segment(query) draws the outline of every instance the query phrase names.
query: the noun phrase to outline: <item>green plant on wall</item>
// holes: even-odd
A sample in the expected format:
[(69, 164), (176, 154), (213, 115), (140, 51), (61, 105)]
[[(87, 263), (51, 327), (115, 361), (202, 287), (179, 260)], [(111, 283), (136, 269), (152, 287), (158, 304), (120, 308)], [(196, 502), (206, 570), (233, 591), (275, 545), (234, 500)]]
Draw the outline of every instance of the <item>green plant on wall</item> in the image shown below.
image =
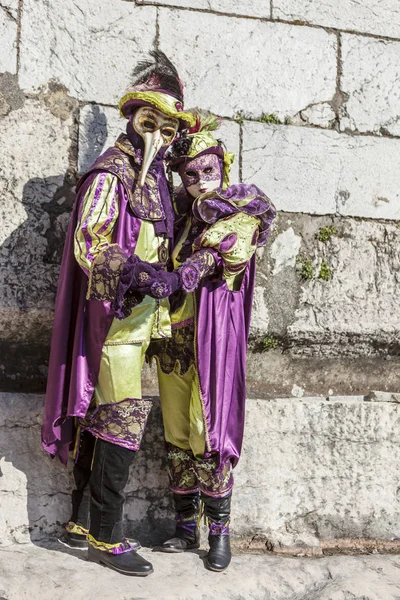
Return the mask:
[(278, 345), (278, 340), (272, 336), (270, 335), (265, 337), (262, 341), (262, 348), (264, 352), (268, 352), (268, 351), (276, 349)]
[(325, 260), (322, 260), (319, 273), (319, 278), (325, 281), (329, 281), (332, 277), (332, 271), (330, 267), (328, 265)]
[(313, 279), (314, 273), (313, 266), (311, 261), (308, 257), (301, 253), (296, 260), (297, 268), (301, 278), (306, 281)]
[(273, 113), (269, 114), (267, 113), (263, 113), (261, 117), (257, 120), (262, 123), (275, 124), (282, 124), (282, 122), (278, 117), (278, 116)]
[(331, 237), (337, 233), (337, 230), (335, 226), (324, 226), (319, 229), (319, 230), (315, 235), (316, 239), (321, 242), (323, 243), (327, 243), (331, 238)]
[(237, 111), (234, 117), (234, 119), (239, 125), (243, 125), (244, 121), (246, 118), (244, 111), (240, 110), (238, 111)]
[(262, 113), (261, 117), (257, 118), (252, 117), (247, 115), (243, 110), (238, 110), (235, 114), (234, 119), (238, 124), (243, 125), (245, 120), (254, 121), (269, 124), (274, 124), (278, 125), (282, 124), (288, 125), (292, 124), (292, 119), (288, 116), (286, 116), (283, 123), (278, 116), (274, 113)]

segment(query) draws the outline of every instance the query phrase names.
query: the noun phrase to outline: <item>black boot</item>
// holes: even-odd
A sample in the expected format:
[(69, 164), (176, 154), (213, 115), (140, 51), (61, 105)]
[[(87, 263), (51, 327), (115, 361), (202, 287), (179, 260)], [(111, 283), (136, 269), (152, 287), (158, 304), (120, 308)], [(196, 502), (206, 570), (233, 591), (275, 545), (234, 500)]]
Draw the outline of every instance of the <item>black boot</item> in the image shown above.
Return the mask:
[(172, 553), (184, 552), (186, 550), (199, 548), (200, 544), (200, 531), (197, 523), (199, 515), (200, 496), (198, 492), (193, 494), (173, 494), (176, 513), (176, 529), (173, 537), (164, 542), (161, 548), (162, 551)]
[(223, 571), (229, 566), (231, 559), (231, 555), (229, 531), (229, 525), (231, 502), (231, 493), (227, 496), (222, 498), (214, 498), (206, 495), (202, 495), (202, 499), (204, 503), (204, 511), (208, 519), (209, 525), (209, 552), (206, 558), (206, 564), (208, 568), (213, 571)]
[(88, 560), (101, 564), (126, 575), (146, 576), (153, 572), (153, 566), (137, 553), (136, 549), (140, 546), (136, 540), (127, 540), (123, 534), (123, 507), (125, 498), (123, 492), (128, 479), (130, 465), (133, 460), (135, 453), (130, 450), (102, 440), (97, 439), (90, 483), (91, 498), (90, 507), (90, 513), (91, 519), (88, 539), (89, 545)]
[(78, 454), (76, 462), (73, 469), (73, 475), (76, 487), (72, 494), (72, 513), (69, 521), (66, 527), (66, 533), (62, 541), (63, 541), (71, 547), (80, 548), (87, 548), (88, 544), (87, 539), (87, 535), (90, 521), (89, 517), (90, 499), (90, 494), (88, 485), (91, 473), (91, 467), (95, 442), (95, 438), (87, 431), (83, 431), (80, 436)]

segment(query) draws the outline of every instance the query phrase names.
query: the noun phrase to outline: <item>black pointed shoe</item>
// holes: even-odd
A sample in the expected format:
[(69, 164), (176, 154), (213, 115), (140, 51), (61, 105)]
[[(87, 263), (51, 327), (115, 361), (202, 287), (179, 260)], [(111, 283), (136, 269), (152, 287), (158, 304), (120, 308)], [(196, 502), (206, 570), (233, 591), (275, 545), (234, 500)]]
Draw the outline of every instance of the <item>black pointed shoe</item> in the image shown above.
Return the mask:
[(152, 564), (137, 553), (130, 544), (130, 540), (125, 540), (118, 549), (111, 552), (97, 549), (90, 544), (88, 550), (88, 560), (107, 567), (127, 576), (135, 576), (144, 577), (150, 575), (154, 570)]
[(173, 537), (164, 542), (161, 547), (161, 551), (171, 553), (178, 553), (193, 549), (199, 548), (200, 544), (200, 530), (197, 523), (199, 514), (200, 498), (198, 493), (184, 495), (174, 494), (174, 500), (175, 508), (177, 512), (176, 517), (176, 528)]
[(231, 502), (231, 494), (222, 498), (215, 498), (203, 495), (202, 499), (204, 503), (204, 511), (208, 519), (209, 527), (209, 551), (206, 560), (206, 565), (209, 570), (220, 572), (225, 570), (229, 565), (231, 561), (231, 554), (229, 530), (229, 526)]

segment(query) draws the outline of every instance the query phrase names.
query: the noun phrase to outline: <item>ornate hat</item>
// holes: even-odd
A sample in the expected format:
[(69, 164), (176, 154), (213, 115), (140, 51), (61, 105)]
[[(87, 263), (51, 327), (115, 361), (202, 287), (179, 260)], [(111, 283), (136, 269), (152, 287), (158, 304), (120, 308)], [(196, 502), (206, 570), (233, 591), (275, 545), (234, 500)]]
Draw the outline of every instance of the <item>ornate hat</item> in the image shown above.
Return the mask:
[(183, 112), (183, 86), (175, 67), (163, 52), (159, 51), (150, 52), (151, 59), (139, 62), (132, 74), (133, 82), (121, 99), (119, 105), (121, 116), (128, 118), (137, 107), (149, 105), (159, 110), (168, 116), (178, 119), (180, 124), (179, 129), (185, 129), (195, 125), (195, 117), (189, 112)]
[(221, 140), (217, 140), (210, 132), (217, 130), (222, 120), (211, 114), (194, 109), (192, 112), (196, 120), (194, 126), (189, 129), (187, 133), (182, 134), (179, 138), (175, 140), (169, 150), (169, 164), (173, 170), (178, 170), (180, 165), (200, 156), (206, 154), (215, 154), (221, 158), (223, 162), (223, 190), (229, 186), (229, 175), (235, 155), (226, 151), (223, 146)]

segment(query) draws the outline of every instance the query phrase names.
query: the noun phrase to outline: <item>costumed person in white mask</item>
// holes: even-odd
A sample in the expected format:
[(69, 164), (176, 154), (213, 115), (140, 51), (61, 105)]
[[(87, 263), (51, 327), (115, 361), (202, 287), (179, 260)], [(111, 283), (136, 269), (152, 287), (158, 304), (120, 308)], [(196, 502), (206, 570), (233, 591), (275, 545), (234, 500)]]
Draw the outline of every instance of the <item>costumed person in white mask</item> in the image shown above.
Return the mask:
[(231, 558), (229, 527), (233, 481), (232, 471), (239, 459), (243, 437), (246, 391), (245, 387), (246, 353), (256, 269), (256, 249), (265, 244), (276, 211), (268, 197), (254, 185), (229, 185), (229, 171), (233, 159), (211, 133), (218, 125), (218, 121), (210, 115), (197, 114), (197, 123), (187, 136), (183, 135), (168, 150), (170, 166), (179, 171), (183, 185), (176, 198), (177, 228), (176, 244), (172, 254), (174, 272), (157, 272), (150, 264), (147, 269), (149, 281), (141, 281), (139, 287), (143, 293), (159, 295), (164, 284), (166, 296), (170, 291), (172, 339), (152, 341), (147, 354), (157, 360), (159, 384), (167, 453), (168, 472), (176, 510), (176, 530), (174, 536), (162, 545), (164, 552), (180, 552), (199, 547), (200, 535), (198, 523), (201, 499), (209, 525), (209, 551), (205, 562), (212, 571), (222, 571), (229, 565)]
[(125, 538), (123, 530), (124, 490), (132, 461), (140, 445), (151, 405), (150, 400), (142, 398), (141, 373), (145, 353), (150, 341), (171, 336), (171, 324), (168, 299), (148, 296), (139, 287), (141, 260), (164, 267), (169, 259), (174, 225), (174, 215), (164, 157), (165, 152), (178, 131), (194, 124), (193, 114), (183, 112), (183, 89), (175, 68), (162, 52), (152, 52), (150, 60), (139, 63), (133, 74), (134, 81), (119, 103), (121, 115), (128, 120), (126, 134), (120, 135), (115, 144), (100, 156), (78, 183), (77, 197), (66, 240), (57, 295), (42, 437), (43, 448), (66, 464), (70, 447), (75, 446), (74, 476), (76, 487), (72, 495), (72, 514), (67, 527), (68, 544), (89, 547), (88, 558), (127, 575), (145, 576), (153, 571), (152, 565), (137, 553), (140, 543)]

